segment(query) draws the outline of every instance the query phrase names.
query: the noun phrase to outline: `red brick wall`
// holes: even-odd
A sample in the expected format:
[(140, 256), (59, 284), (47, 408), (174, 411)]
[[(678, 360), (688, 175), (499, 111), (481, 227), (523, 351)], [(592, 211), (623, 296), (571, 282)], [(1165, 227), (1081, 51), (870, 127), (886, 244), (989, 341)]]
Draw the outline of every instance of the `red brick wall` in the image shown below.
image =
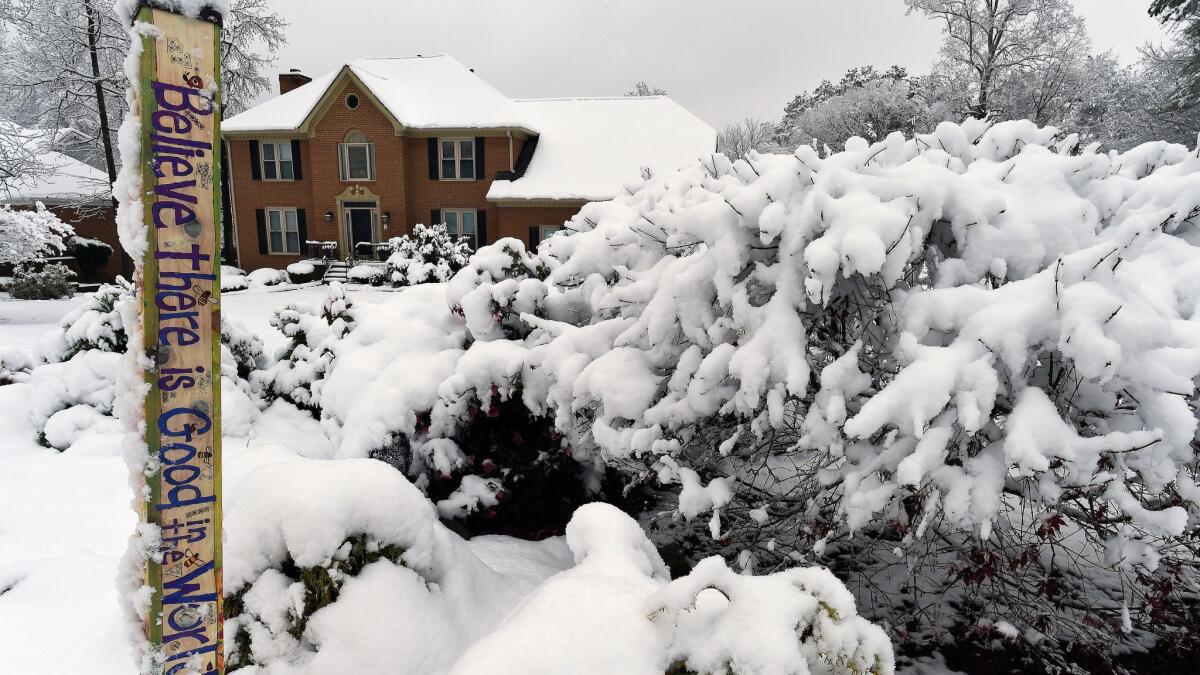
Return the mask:
[(526, 206), (500, 207), (499, 227), (495, 229), (494, 239), (505, 237), (515, 237), (529, 244), (529, 227), (547, 225), (560, 226), (579, 212), (579, 207), (571, 206), (535, 207)]
[[(528, 225), (558, 224), (576, 213), (577, 208), (498, 208), (485, 200), (494, 173), (510, 169), (507, 136), (487, 136), (484, 142), (484, 179), (467, 181), (430, 180), (426, 137), (396, 137), (392, 123), (352, 81), (338, 91), (330, 107), (314, 128), (314, 138), (301, 140), (302, 181), (258, 181), (252, 180), (249, 139), (229, 140), (231, 174), (240, 266), (248, 270), (264, 267), (282, 268), (304, 256), (259, 253), (256, 210), (271, 207), (304, 208), (307, 216), (307, 239), (337, 241), (339, 220), (335, 212), (333, 222), (325, 222), (325, 212), (337, 210), (337, 196), (357, 184), (378, 196), (380, 213), (390, 212), (390, 225), (380, 233), (384, 239), (405, 234), (417, 223), (429, 223), (432, 209), (464, 208), (486, 211), (487, 244), (503, 236), (516, 236), (527, 241)], [(375, 146), (377, 181), (340, 181), (338, 147), (350, 130), (360, 130)], [(358, 94), (360, 106), (352, 111), (344, 103), (350, 93)], [(522, 141), (514, 140), (513, 157), (519, 156)]]

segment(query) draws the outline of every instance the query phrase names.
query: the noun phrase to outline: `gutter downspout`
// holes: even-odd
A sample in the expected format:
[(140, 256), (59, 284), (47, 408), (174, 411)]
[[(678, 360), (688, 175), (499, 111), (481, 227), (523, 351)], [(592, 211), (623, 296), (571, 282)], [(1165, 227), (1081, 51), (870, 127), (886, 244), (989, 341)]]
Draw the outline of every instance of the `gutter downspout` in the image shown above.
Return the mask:
[(230, 221), (228, 229), (229, 242), (225, 242), (233, 256), (232, 264), (240, 267), (240, 234), (238, 230), (236, 212), (236, 196), (234, 188), (233, 171), (232, 144), (223, 139), (223, 159), (226, 163), (226, 168), (228, 172), (228, 179), (225, 192), (227, 193), (229, 201), (229, 211)]
[(515, 168), (514, 161), (513, 140), (511, 128), (506, 130), (506, 134), (508, 141), (509, 170), (511, 173)]

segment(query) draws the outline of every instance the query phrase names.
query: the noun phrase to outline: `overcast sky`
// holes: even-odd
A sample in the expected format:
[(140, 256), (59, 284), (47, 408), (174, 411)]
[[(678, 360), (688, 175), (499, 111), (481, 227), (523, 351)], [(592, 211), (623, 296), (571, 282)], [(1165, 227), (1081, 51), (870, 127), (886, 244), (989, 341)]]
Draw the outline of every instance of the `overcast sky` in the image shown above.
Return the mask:
[[(509, 97), (621, 95), (640, 79), (663, 90), (717, 128), (747, 116), (776, 120), (791, 97), (826, 78), (836, 80), (849, 67), (865, 64), (884, 66), (897, 62), (915, 73), (926, 72), (940, 44), (939, 26), (919, 15), (905, 16), (903, 0), (335, 0), (269, 0), (291, 22), (288, 46), (279, 53), (279, 69), (297, 68), (315, 76), (359, 57), (450, 53)], [(1161, 41), (1165, 33), (1145, 13), (1150, 0), (1075, 0), (1078, 11), (1086, 20), (1097, 50), (1112, 49), (1127, 63), (1136, 57), (1136, 48), (1148, 40)]]

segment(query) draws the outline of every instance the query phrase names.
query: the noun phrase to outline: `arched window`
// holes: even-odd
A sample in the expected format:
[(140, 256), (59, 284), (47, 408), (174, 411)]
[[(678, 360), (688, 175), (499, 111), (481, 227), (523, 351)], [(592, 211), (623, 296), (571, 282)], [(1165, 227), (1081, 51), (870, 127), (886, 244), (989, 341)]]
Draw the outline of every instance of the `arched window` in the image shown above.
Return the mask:
[(345, 135), (344, 140), (339, 146), (341, 180), (346, 181), (376, 180), (374, 144), (369, 142), (365, 134), (358, 130), (351, 130)]

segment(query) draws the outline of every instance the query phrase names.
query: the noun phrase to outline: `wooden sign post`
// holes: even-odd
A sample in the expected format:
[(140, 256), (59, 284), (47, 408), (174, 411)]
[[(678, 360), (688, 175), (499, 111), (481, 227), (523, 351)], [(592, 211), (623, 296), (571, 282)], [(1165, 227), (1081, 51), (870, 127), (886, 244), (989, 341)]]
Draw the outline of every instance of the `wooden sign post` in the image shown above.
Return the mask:
[(191, 18), (160, 8), (168, 3), (143, 2), (136, 19), (157, 29), (143, 31), (139, 86), (135, 86), (135, 110), (141, 121), (142, 199), (147, 240), (140, 281), (149, 391), (145, 400), (145, 436), (149, 461), (146, 478), (149, 496), (145, 506), (145, 521), (160, 527), (160, 556), (147, 562), (146, 583), (152, 592), (145, 628), (151, 651), (152, 671), (168, 674), (224, 673), (222, 635), (220, 364), (220, 37), (219, 14)]

